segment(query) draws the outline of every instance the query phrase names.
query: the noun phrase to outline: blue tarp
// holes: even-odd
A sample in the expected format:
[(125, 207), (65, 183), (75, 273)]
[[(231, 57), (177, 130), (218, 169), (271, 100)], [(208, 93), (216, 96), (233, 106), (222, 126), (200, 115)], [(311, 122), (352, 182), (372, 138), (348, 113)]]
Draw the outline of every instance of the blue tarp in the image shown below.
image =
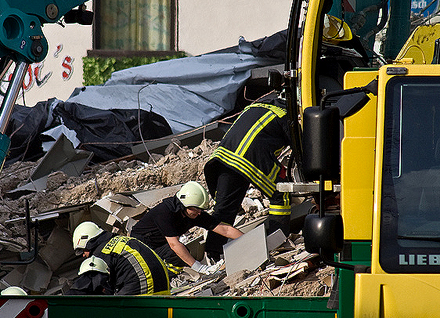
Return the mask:
[(94, 152), (93, 162), (105, 161), (133, 154), (130, 147), (143, 139), (153, 139), (199, 127), (223, 117), (234, 111), (238, 103), (237, 98), (251, 75), (251, 69), (284, 63), (286, 31), (284, 30), (270, 36), (249, 43), (241, 38), (237, 46), (199, 56), (163, 61), (115, 72), (104, 85), (76, 88), (69, 99), (65, 101), (54, 99), (38, 103), (35, 107), (16, 107), (10, 119), (7, 135), (11, 135), (11, 152), (7, 159), (6, 166), (18, 160), (35, 160), (43, 155), (42, 143), (50, 136), (55, 140), (59, 137), (57, 131), (67, 131), (74, 136), (71, 141), (83, 149)]
[(115, 72), (105, 84), (100, 86), (89, 86), (76, 91), (65, 103), (75, 103), (102, 110), (115, 109), (127, 110), (140, 108), (146, 111), (151, 111), (164, 117), (172, 129), (174, 134), (204, 125), (233, 110), (235, 106), (237, 95), (250, 76), (253, 68), (271, 65), (280, 64), (280, 60), (272, 58), (257, 57), (248, 54), (226, 53), (218, 53), (158, 62)]

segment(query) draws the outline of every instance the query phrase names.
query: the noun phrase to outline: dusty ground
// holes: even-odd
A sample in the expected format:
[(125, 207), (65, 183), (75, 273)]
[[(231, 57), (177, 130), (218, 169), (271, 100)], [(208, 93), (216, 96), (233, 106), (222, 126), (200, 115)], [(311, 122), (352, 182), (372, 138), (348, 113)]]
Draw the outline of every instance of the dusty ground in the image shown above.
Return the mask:
[[(18, 196), (12, 196), (7, 192), (29, 182), (29, 177), (37, 164), (33, 162), (18, 162), (4, 169), (0, 174), (0, 239), (13, 241), (20, 245), (25, 246), (25, 227), (21, 224), (5, 224), (5, 221), (19, 216), (23, 216), (25, 212), (25, 199), (29, 201), (31, 216), (59, 207), (89, 202), (94, 202), (111, 193), (159, 188), (183, 183), (194, 179), (204, 184), (203, 167), (217, 144), (205, 139), (201, 144), (193, 149), (172, 144), (168, 148), (165, 156), (154, 155), (154, 160), (149, 164), (136, 160), (118, 160), (105, 164), (95, 165), (86, 169), (80, 177), (69, 177), (61, 172), (53, 172), (49, 177), (45, 191)], [(333, 272), (333, 268), (317, 268), (304, 275), (271, 290), (263, 280), (252, 286), (247, 286), (241, 290), (231, 290), (230, 295), (273, 296), (314, 296), (329, 295), (329, 290), (324, 283)], [(264, 206), (266, 201), (260, 198)], [(0, 244), (0, 250), (6, 248)]]

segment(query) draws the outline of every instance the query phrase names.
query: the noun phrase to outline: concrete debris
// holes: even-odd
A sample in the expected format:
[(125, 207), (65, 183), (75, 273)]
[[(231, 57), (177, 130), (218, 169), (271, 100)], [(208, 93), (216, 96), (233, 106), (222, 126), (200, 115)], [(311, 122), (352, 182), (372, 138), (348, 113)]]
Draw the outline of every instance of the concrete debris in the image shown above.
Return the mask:
[[(177, 296), (213, 294), (215, 296), (294, 296), (298, 295), (305, 296), (329, 296), (333, 278), (334, 269), (330, 267), (320, 267), (320, 260), (317, 254), (311, 254), (305, 251), (302, 236), (291, 235), (282, 245), (271, 251), (266, 262), (254, 270), (244, 269), (238, 270), (231, 274), (220, 272), (209, 276), (189, 275), (187, 270), (173, 280), (173, 283), (180, 282), (179, 286), (173, 285), (172, 294)], [(226, 268), (228, 265), (228, 258), (225, 257)]]
[(268, 252), (272, 251), (273, 250), (284, 243), (286, 241), (286, 237), (280, 228), (278, 230), (270, 234), (267, 238), (267, 248)]
[(238, 238), (229, 242), (223, 246), (224, 255), (226, 264), (226, 272), (228, 276), (238, 271), (245, 269), (253, 271), (265, 262), (268, 258), (268, 252), (265, 228), (264, 224), (261, 225)]
[(76, 149), (63, 133), (61, 135), (51, 148), (35, 167), (28, 179), (28, 183), (22, 186), (8, 192), (7, 195), (14, 197), (17, 197), (23, 193), (43, 191), (47, 189), (50, 191), (54, 190), (59, 186), (67, 181), (68, 176), (74, 176), (79, 177), (82, 173), (86, 166), (90, 161), (94, 153), (82, 150)]
[(56, 271), (59, 267), (74, 255), (74, 251), (71, 242), (72, 240), (69, 232), (57, 225), (52, 231), (50, 235), (47, 240), (46, 245), (39, 251), (39, 255), (45, 263), (52, 271)]
[[(42, 162), (17, 162), (0, 172), (0, 290), (12, 285), (20, 286), (31, 294), (60, 295), (65, 293), (76, 277), (82, 258), (74, 255), (71, 243), (72, 230), (82, 221), (93, 220), (106, 230), (126, 235), (141, 216), (164, 198), (175, 194), (184, 182), (195, 180), (206, 186), (202, 167), (219, 143), (204, 139), (201, 144), (193, 148), (175, 142), (163, 153), (150, 163), (138, 160), (115, 160), (106, 164), (100, 164), (85, 167), (81, 174), (73, 174), (62, 171), (47, 170), (47, 174), (42, 176), (42, 188), (37, 191), (17, 190), (27, 185), (36, 168)], [(299, 202), (293, 209), (291, 228), (298, 229), (287, 238), (278, 232), (266, 237), (268, 202), (259, 191), (251, 186), (242, 205), (243, 209), (236, 219), (235, 224), (245, 235), (225, 245), (224, 257), (225, 263), (217, 273), (207, 276), (201, 275), (186, 267), (183, 272), (171, 280), (172, 295), (211, 296), (306, 296), (329, 295), (334, 269), (322, 265), (318, 256), (305, 252), (303, 239), (300, 233), (301, 218), (311, 209), (310, 201)], [(206, 231), (200, 228), (193, 228), (180, 238), (196, 259), (205, 264), (211, 264), (204, 251)], [(28, 200), (32, 223), (38, 221), (38, 253), (34, 262), (15, 266), (14, 262), (29, 260), (34, 251), (28, 247), (28, 242), (33, 242), (33, 230), (29, 240), (25, 224), (25, 204)], [(89, 154), (80, 159), (89, 160)], [(79, 167), (83, 168), (83, 160)]]
[(129, 197), (118, 194), (116, 195), (110, 195), (103, 198), (91, 206), (91, 211), (96, 211), (96, 209), (102, 209), (104, 213), (107, 212), (108, 216), (105, 223), (108, 225), (113, 226), (117, 223), (121, 225), (125, 223), (131, 218), (133, 218), (141, 214), (147, 210), (147, 207), (141, 203)]
[(44, 292), (47, 288), (50, 282), (53, 273), (46, 264), (37, 260), (26, 266), (25, 272), (23, 276), (22, 283), (23, 287), (29, 290), (39, 293)]

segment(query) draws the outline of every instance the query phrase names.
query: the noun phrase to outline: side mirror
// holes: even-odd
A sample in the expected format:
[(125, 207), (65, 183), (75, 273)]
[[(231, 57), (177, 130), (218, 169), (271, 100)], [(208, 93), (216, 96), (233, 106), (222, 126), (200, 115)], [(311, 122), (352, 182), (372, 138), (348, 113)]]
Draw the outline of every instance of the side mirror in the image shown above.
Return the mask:
[(303, 127), (303, 171), (305, 178), (309, 181), (319, 180), (321, 175), (326, 180), (337, 180), (339, 176), (340, 140), (340, 134), (339, 109), (335, 107), (330, 107), (322, 109), (318, 106), (306, 108), (303, 115), (304, 120)]
[(321, 218), (318, 214), (311, 214), (307, 215), (304, 223), (303, 232), (304, 241), (306, 250), (310, 253), (319, 253), (323, 252), (329, 254), (337, 253), (343, 250), (343, 223), (341, 215), (337, 214), (328, 214)]

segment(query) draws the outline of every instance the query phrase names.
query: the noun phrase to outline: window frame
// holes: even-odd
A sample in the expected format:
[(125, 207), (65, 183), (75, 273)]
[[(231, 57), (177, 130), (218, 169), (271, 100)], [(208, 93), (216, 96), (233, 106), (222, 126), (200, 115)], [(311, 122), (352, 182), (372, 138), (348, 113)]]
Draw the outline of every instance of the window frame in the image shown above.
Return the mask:
[[(173, 55), (179, 52), (178, 50), (177, 13), (177, 0), (171, 0), (171, 5), (170, 12), (171, 16), (170, 21), (171, 21), (170, 38), (170, 51), (160, 51), (138, 50), (114, 50), (100, 49), (100, 39), (101, 31), (98, 23), (93, 23), (92, 32), (92, 49), (87, 51), (87, 56), (90, 57), (150, 57), (154, 56), (156, 57)], [(96, 17), (100, 16), (100, 8), (99, 4), (105, 0), (93, 0), (93, 10), (96, 20)]]

